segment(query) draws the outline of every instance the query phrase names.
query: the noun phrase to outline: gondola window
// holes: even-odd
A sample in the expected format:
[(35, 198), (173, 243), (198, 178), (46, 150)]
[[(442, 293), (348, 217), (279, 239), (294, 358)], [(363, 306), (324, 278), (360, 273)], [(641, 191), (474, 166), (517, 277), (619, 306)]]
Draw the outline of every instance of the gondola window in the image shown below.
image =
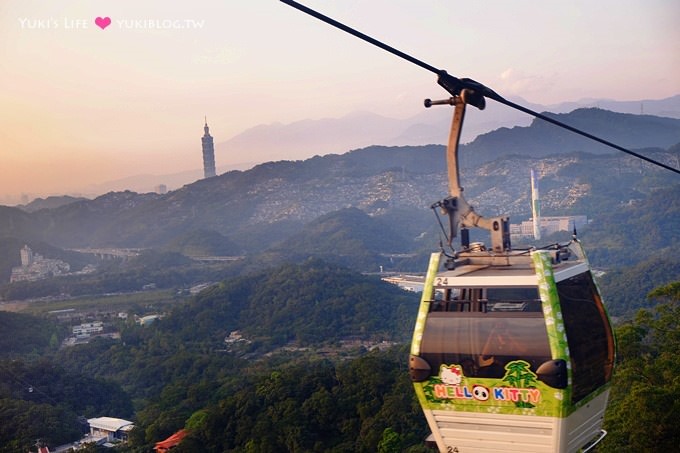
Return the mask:
[(428, 318), (421, 346), (421, 357), (427, 361), (433, 374), (437, 374), (441, 365), (460, 364), (466, 377), (502, 378), (506, 371), (504, 365), (514, 360), (526, 360), (534, 372), (544, 362), (551, 359), (551, 355), (543, 315), (535, 288), (517, 288), (504, 291), (495, 289), (487, 295), (484, 291), (457, 290), (448, 294), (444, 294), (442, 300), (433, 301), (432, 312)]
[(557, 283), (557, 287), (568, 341), (571, 360), (573, 385), (572, 398), (573, 403), (578, 402), (609, 381), (611, 377), (614, 361), (614, 349), (613, 338), (602, 302), (598, 296), (595, 286), (590, 273), (584, 273)]

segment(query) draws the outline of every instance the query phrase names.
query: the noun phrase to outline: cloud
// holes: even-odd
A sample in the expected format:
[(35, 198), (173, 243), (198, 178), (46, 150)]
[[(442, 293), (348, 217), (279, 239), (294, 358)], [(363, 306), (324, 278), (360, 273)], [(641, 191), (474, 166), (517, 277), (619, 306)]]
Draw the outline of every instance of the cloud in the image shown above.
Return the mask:
[(531, 74), (511, 67), (504, 70), (498, 77), (499, 81), (498, 86), (499, 91), (507, 95), (522, 96), (543, 95), (555, 86), (555, 81), (558, 75), (548, 76)]

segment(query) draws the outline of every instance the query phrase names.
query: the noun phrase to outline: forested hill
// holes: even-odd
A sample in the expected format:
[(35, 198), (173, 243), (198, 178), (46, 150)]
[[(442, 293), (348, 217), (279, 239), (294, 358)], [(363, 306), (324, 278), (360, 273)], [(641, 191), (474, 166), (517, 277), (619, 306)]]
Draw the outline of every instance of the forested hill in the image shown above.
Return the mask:
[[(396, 215), (370, 216), (357, 208), (345, 208), (322, 216), (308, 223), (298, 232), (262, 253), (257, 259), (261, 262), (300, 262), (311, 256), (319, 257), (325, 260), (351, 268), (378, 271), (380, 266), (388, 268), (401, 253), (407, 257), (416, 252), (419, 242), (428, 245), (436, 244), (436, 239), (430, 235), (426, 236), (429, 241), (418, 241), (415, 237), (433, 225), (431, 216), (424, 216), (416, 210), (394, 213)], [(423, 262), (422, 268), (427, 264)]]
[(27, 452), (40, 439), (54, 447), (81, 438), (83, 426), (79, 418), (105, 413), (120, 417), (130, 417), (133, 413), (132, 401), (119, 385), (84, 374), (79, 367), (71, 367), (52, 358), (58, 353), (60, 341), (64, 336), (66, 328), (54, 324), (52, 320), (25, 314), (0, 311), (0, 453)]
[(33, 200), (29, 203), (25, 205), (21, 206), (21, 209), (27, 212), (33, 212), (38, 211), (42, 209), (54, 209), (64, 205), (70, 204), (75, 202), (80, 201), (86, 200), (86, 198), (80, 197), (74, 197), (63, 195), (65, 196), (52, 196), (45, 198), (38, 198)]
[[(477, 164), (494, 160), (502, 156), (515, 154), (536, 157), (540, 157), (577, 151), (598, 154), (610, 154), (619, 152), (611, 148), (539, 119), (534, 119), (529, 127), (502, 128), (479, 136), (471, 143), (463, 147), (466, 162)], [(680, 142), (680, 119), (658, 117), (650, 115), (637, 115), (612, 112), (595, 108), (583, 108), (564, 114), (544, 112), (545, 115), (575, 128), (579, 129), (628, 149), (635, 149), (656, 147), (666, 149)]]
[[(444, 148), (440, 146), (394, 148), (374, 147), (336, 156), (317, 157), (303, 162), (280, 162), (264, 164), (245, 172), (233, 172), (200, 181), (164, 195), (124, 192), (107, 194), (94, 200), (79, 201), (54, 209), (45, 209), (29, 214), (14, 208), (3, 207), (0, 217), (0, 236), (27, 241), (43, 241), (62, 248), (105, 247), (162, 247), (173, 243), (180, 248), (188, 247), (187, 239), (194, 231), (215, 232), (240, 247), (232, 248), (237, 253), (261, 250), (299, 231), (302, 226), (323, 215), (345, 208), (355, 207), (372, 216), (389, 215), (400, 210), (418, 210), (424, 218), (431, 204), (448, 194)], [(538, 158), (512, 156), (463, 170), (461, 177), (466, 196), (479, 212), (487, 216), (506, 214), (517, 222), (530, 216), (530, 191), (529, 168), (537, 168), (540, 176), (543, 211), (545, 215), (561, 215), (573, 213), (574, 206), (579, 205), (579, 213), (592, 217), (628, 201), (641, 198), (652, 189), (673, 184), (677, 175), (621, 153), (601, 156), (580, 153)], [(643, 153), (673, 166), (677, 153), (654, 148)], [(591, 206), (590, 199), (598, 200), (598, 206)]]
[(162, 321), (160, 328), (187, 343), (199, 341), (219, 344), (233, 331), (240, 331), (244, 338), (255, 342), (266, 350), (290, 343), (300, 347), (355, 338), (397, 341), (405, 341), (411, 333), (413, 318), (419, 299), (415, 293), (407, 293), (374, 277), (367, 277), (337, 266), (313, 258), (302, 265), (288, 264), (225, 281), (201, 293), (189, 304), (179, 307), (167, 318)]

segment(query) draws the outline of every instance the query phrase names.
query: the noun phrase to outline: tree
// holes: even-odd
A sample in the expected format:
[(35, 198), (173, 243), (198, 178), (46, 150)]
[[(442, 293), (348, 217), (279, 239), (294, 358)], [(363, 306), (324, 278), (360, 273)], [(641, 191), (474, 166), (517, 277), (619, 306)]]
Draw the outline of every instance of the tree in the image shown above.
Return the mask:
[(680, 431), (677, 427), (677, 421), (680, 416), (680, 354), (680, 282), (674, 282), (651, 291), (648, 298), (656, 298), (663, 301), (652, 310), (640, 310), (632, 321), (619, 327), (617, 331), (619, 350), (619, 362), (612, 384), (610, 407), (606, 415), (605, 426), (609, 433), (598, 450), (606, 452), (663, 451), (674, 451), (680, 443)]
[(383, 432), (382, 438), (378, 444), (378, 453), (397, 453), (401, 452), (403, 448), (401, 438), (392, 428), (386, 428)]

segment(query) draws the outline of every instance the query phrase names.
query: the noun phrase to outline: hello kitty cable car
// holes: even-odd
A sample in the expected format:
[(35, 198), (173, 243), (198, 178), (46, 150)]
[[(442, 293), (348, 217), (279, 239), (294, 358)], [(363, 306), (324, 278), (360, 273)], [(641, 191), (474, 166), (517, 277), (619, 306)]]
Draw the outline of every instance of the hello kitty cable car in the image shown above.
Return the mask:
[[(438, 102), (456, 105), (447, 154), (451, 196), (436, 205), (448, 215), (453, 237), (460, 225), (462, 250), (452, 255), (440, 266), (441, 252), (431, 256), (413, 337), (409, 361), (409, 370), (417, 396), (432, 432), (433, 441), (441, 452), (566, 452), (587, 451), (607, 434), (601, 428), (607, 401), (615, 356), (615, 344), (609, 320), (580, 243), (575, 238), (569, 244), (552, 246), (544, 250), (511, 251), (507, 216), (487, 219), (475, 213), (462, 196), (462, 189), (458, 183), (457, 147), (465, 111), (466, 97), (475, 96), (464, 89), (460, 96)], [(466, 227), (486, 228), (491, 234), (491, 248), (469, 243)]]

